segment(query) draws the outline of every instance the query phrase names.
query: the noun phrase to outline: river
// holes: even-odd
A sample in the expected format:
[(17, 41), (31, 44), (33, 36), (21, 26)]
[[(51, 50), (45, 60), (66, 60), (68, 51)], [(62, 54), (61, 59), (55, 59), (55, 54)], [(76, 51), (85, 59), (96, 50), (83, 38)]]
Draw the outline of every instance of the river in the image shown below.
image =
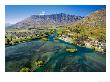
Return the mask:
[[(29, 65), (31, 61), (39, 59), (41, 60), (45, 60), (46, 63), (41, 67), (35, 70), (35, 72), (105, 72), (106, 70), (106, 54), (102, 54), (102, 53), (94, 51), (93, 49), (82, 47), (65, 42), (61, 40), (55, 40), (55, 34), (52, 35), (48, 37), (49, 41), (34, 40), (32, 41), (21, 43), (20, 43), (16, 45), (5, 47), (5, 71), (10, 72), (8, 71), (12, 72), (19, 71), (19, 68)], [(68, 48), (77, 48), (78, 51), (74, 53), (67, 52), (66, 49)]]

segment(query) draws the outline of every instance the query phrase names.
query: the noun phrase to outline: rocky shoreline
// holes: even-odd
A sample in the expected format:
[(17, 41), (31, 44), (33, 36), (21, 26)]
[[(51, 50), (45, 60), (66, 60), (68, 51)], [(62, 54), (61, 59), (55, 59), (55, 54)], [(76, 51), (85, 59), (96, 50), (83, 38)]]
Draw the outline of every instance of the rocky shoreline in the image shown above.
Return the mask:
[[(84, 41), (82, 42), (84, 43), (77, 43), (76, 45), (83, 47), (94, 49), (96, 51), (105, 53), (106, 51), (106, 43), (102, 42), (99, 42), (96, 40), (91, 39), (90, 41), (89, 39)], [(67, 42), (75, 44), (72, 39), (72, 38), (65, 36), (66, 37), (62, 36), (58, 39), (65, 41), (66, 42)]]

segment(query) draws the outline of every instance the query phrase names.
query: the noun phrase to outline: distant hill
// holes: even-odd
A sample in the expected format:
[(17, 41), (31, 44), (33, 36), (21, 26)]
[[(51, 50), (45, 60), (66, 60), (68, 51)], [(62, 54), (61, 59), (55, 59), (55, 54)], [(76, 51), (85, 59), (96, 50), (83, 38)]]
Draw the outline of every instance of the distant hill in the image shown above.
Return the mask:
[(58, 26), (62, 26), (70, 24), (82, 19), (83, 18), (85, 17), (72, 15), (61, 13), (60, 14), (56, 14), (46, 15), (33, 15), (19, 22), (14, 25), (11, 26), (11, 28), (32, 28), (45, 27)]
[(102, 10), (98, 10), (92, 13), (88, 16), (83, 19), (76, 22), (71, 25), (72, 26), (76, 27), (74, 26), (88, 27), (104, 27), (105, 29), (106, 25), (106, 9), (100, 9)]

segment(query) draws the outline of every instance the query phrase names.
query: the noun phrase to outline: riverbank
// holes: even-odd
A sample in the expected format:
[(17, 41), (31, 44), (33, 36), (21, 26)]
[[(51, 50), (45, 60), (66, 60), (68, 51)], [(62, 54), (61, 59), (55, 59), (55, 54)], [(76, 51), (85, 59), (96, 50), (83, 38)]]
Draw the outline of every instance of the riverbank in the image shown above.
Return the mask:
[[(92, 39), (94, 40), (90, 40), (88, 39), (84, 41), (79, 43), (76, 42), (75, 44), (79, 46), (93, 49), (96, 51), (104, 53), (106, 52), (106, 44), (101, 42), (97, 42), (99, 41)], [(74, 44), (72, 38), (71, 38), (67, 36), (62, 36), (60, 37), (59, 38), (59, 39), (64, 41), (67, 42)]]

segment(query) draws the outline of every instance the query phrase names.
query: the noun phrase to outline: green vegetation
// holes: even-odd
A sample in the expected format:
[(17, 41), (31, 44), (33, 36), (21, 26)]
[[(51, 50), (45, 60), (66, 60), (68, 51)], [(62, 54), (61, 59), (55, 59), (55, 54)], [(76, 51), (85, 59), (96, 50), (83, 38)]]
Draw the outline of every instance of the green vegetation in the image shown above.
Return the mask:
[(45, 62), (41, 60), (36, 60), (32, 62), (31, 65), (31, 71), (34, 71), (39, 68), (43, 66)]
[(31, 70), (29, 68), (23, 67), (25, 68), (21, 68), (20, 71), (21, 72), (29, 72)]
[(66, 48), (66, 51), (72, 53), (77, 52), (77, 49), (72, 48), (68, 48), (67, 50)]
[(10, 35), (6, 35), (5, 38), (5, 44), (7, 45), (11, 45), (12, 43), (11, 44), (12, 38), (12, 36)]
[(63, 29), (59, 28), (58, 30), (57, 28), (57, 33), (60, 37), (63, 33)]
[(12, 45), (23, 42), (30, 41), (36, 39), (43, 40), (44, 41), (48, 41), (47, 36), (48, 38), (48, 33), (43, 33), (35, 34), (25, 35), (24, 37), (24, 33), (21, 32), (19, 33), (14, 32), (16, 33), (11, 32), (13, 33), (7, 34), (5, 36), (5, 45)]
[(35, 64), (37, 68), (43, 66), (44, 64), (44, 62), (40, 60), (36, 61), (35, 60)]
[(30, 72), (34, 71), (39, 68), (43, 66), (44, 65), (44, 61), (40, 60), (35, 60), (37, 61), (29, 62), (26, 64), (24, 64), (26, 65), (19, 70), (21, 72)]
[(49, 32), (49, 34), (53, 34), (54, 33), (54, 29), (50, 29)]
[(41, 40), (46, 41), (48, 41), (48, 38), (41, 38)]

